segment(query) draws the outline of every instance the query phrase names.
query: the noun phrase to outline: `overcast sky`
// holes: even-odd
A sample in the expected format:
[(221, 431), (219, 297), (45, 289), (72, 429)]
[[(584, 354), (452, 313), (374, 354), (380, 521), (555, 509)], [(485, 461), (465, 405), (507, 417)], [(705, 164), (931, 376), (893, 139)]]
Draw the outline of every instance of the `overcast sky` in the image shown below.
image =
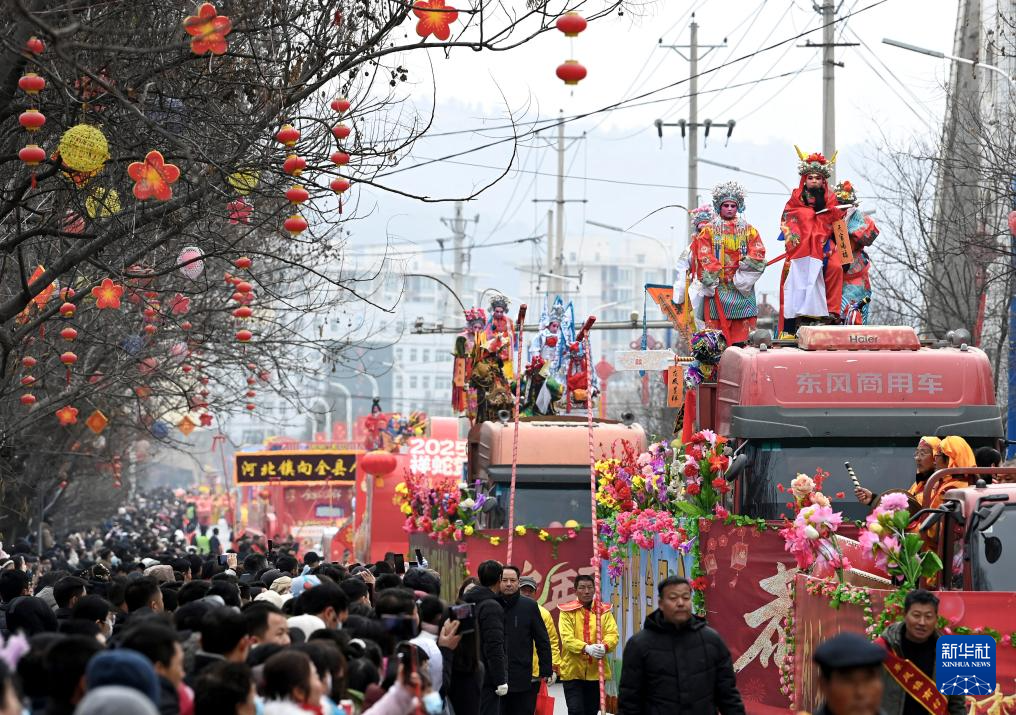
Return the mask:
[[(426, 114), (436, 94), (435, 126), (386, 181), (400, 189), (445, 199), (468, 194), (511, 165), (507, 178), (466, 205), (466, 215), (481, 219), (470, 227), (475, 272), (486, 274), (481, 283), (518, 295), (520, 274), (505, 267), (527, 261), (533, 248), (489, 246), (545, 232), (547, 205), (532, 201), (554, 197), (556, 156), (541, 137), (526, 136), (516, 147), (509, 141), (446, 161), (410, 169), (414, 164), (480, 147), (513, 134), (504, 128), (510, 113), (521, 129), (530, 129), (534, 121), (595, 111), (627, 100), (625, 106), (568, 123), (567, 135), (586, 137), (570, 143), (567, 164), (566, 198), (587, 200), (567, 206), (567, 246), (572, 251), (588, 235), (612, 235), (626, 251), (637, 240), (663, 262), (670, 260), (658, 244), (588, 226), (587, 219), (627, 228), (661, 206), (685, 203), (687, 151), (676, 128), (665, 129), (662, 145), (652, 121), (687, 118), (687, 61), (657, 44), (687, 44), (691, 12), (694, 8), (701, 44), (728, 44), (711, 52), (700, 62), (700, 72), (720, 68), (700, 78), (699, 118), (738, 123), (727, 147), (721, 130), (712, 135), (699, 156), (779, 178), (791, 187), (797, 183), (794, 143), (807, 152), (821, 149), (821, 51), (796, 46), (821, 41), (821, 31), (763, 51), (822, 23), (809, 2), (785, 0), (663, 1), (646, 3), (640, 12), (599, 20), (573, 42), (554, 31), (506, 54), (455, 50), (450, 55), (415, 53), (406, 57), (412, 80), (411, 108)], [(943, 109), (948, 62), (882, 45), (883, 36), (947, 52), (951, 50), (957, 6), (956, 1), (844, 0), (840, 15), (857, 13), (837, 28), (837, 41), (863, 44), (836, 50), (845, 66), (836, 70), (839, 178), (852, 178), (868, 210), (877, 209), (878, 199), (865, 192), (861, 156), (888, 137), (898, 141), (916, 134), (937, 134)], [(360, 187), (360, 209), (371, 217), (351, 225), (350, 253), (390, 238), (436, 249), (435, 239), (450, 235), (439, 219), (452, 214), (452, 204), (427, 204)], [(713, 184), (733, 177), (748, 189), (747, 219), (763, 234), (770, 258), (781, 254), (777, 222), (788, 193), (775, 181), (701, 165), (698, 182), (705, 195)], [(640, 223), (632, 230), (657, 237), (676, 253), (685, 239), (685, 218), (681, 211), (669, 208)], [(577, 88), (566, 88), (554, 75), (555, 66), (569, 57), (583, 62), (590, 74)], [(762, 290), (774, 292), (779, 265), (763, 276)], [(428, 73), (433, 65), (436, 91)]]

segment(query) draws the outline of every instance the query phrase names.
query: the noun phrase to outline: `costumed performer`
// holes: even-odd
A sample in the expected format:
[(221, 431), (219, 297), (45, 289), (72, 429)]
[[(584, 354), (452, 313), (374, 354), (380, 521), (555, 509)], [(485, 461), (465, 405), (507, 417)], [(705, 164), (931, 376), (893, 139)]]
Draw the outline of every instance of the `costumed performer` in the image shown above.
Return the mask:
[(786, 258), (783, 269), (781, 290), (780, 332), (794, 333), (801, 320), (839, 323), (843, 284), (843, 270), (835, 250), (832, 225), (843, 218), (843, 213), (837, 206), (837, 199), (828, 182), (836, 156), (829, 160), (819, 152), (806, 156), (795, 146), (799, 159), (800, 185), (793, 192), (785, 207), (781, 220), (781, 231), (786, 243)]
[(536, 356), (540, 357), (550, 374), (556, 377), (560, 375), (566, 347), (564, 337), (562, 333), (562, 326), (567, 310), (560, 297), (545, 315), (541, 323), (540, 330), (530, 343), (528, 351), (528, 359), (531, 363)]
[(703, 305), (702, 318), (708, 328), (721, 330), (729, 344), (745, 343), (757, 320), (758, 310), (754, 288), (765, 267), (765, 250), (763, 242), (756, 229), (745, 221), (742, 215), (745, 205), (744, 189), (738, 182), (731, 181), (716, 185), (712, 191), (713, 207), (716, 213), (709, 222), (704, 224), (692, 243), (691, 260), (691, 272), (702, 285)]
[(873, 220), (860, 209), (860, 202), (850, 181), (843, 181), (836, 185), (835, 193), (840, 206), (849, 205), (845, 212), (845, 219), (853, 257), (852, 262), (847, 266), (844, 274), (841, 310), (845, 323), (849, 325), (869, 324), (870, 301), (872, 293), (869, 272), (872, 264), (866, 250), (880, 234)]
[(486, 324), (486, 314), (482, 308), (473, 307), (465, 311), (466, 327), (456, 338), (454, 350), (452, 393), (452, 409), (459, 414), (465, 412), (471, 420), (475, 418), (476, 410), (476, 400), (475, 393), (468, 388), (474, 360), (477, 337), (484, 329)]
[[(692, 248), (695, 238), (705, 225), (713, 219), (714, 215), (712, 205), (704, 204), (689, 212), (690, 218), (690, 236), (688, 244), (681, 252), (677, 260), (675, 280), (672, 293), (672, 299), (675, 305), (684, 306), (683, 316), (685, 321), (685, 325), (694, 330), (696, 321), (702, 321), (702, 284), (690, 273), (692, 254)], [(695, 321), (688, 321), (689, 312)]]
[(490, 314), (484, 332), (484, 348), (489, 352), (497, 355), (501, 363), (501, 368), (504, 378), (509, 382), (514, 379), (514, 372), (513, 365), (515, 358), (515, 328), (514, 323), (507, 315), (509, 304), (508, 298), (497, 293), (489, 300)]

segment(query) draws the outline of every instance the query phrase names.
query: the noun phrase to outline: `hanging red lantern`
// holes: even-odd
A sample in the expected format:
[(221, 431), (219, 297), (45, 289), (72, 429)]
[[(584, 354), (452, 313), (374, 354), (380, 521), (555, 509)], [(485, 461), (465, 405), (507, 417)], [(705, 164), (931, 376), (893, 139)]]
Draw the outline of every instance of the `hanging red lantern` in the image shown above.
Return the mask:
[(302, 186), (294, 185), (285, 192), (285, 196), (289, 202), (295, 205), (299, 205), (308, 200), (309, 194)]
[(208, 385), (210, 380), (208, 377), (201, 377), (200, 379), (199, 377), (199, 382), (203, 385)]
[(59, 311), (60, 315), (64, 318), (71, 318), (75, 315), (76, 311), (76, 305), (68, 302), (65, 302), (60, 305)]
[(1008, 226), (1011, 234), (1016, 236), (1016, 210), (1012, 210), (1008, 215)]
[(30, 95), (35, 95), (41, 92), (46, 87), (46, 80), (38, 74), (30, 72), (25, 74), (19, 79), (18, 84), (20, 89)]
[(252, 403), (247, 403), (245, 407), (249, 411), (253, 411), (256, 409), (256, 405)]
[(74, 364), (78, 361), (78, 357), (74, 352), (68, 351), (60, 354), (60, 361), (65, 365), (69, 366)]
[(361, 469), (368, 474), (377, 478), (381, 477), (394, 471), (397, 466), (397, 459), (394, 454), (381, 450), (375, 450), (366, 453), (360, 456), (358, 462)]
[(252, 390), (248, 390), (245, 394), (248, 399), (252, 399), (252, 398), (256, 397), (256, 391)]
[(31, 53), (38, 55), (45, 51), (45, 45), (43, 41), (37, 37), (33, 36), (26, 41), (26, 50)]
[(19, 399), (22, 405), (27, 406), (31, 406), (38, 400), (32, 393), (26, 393), (21, 395)]
[(350, 188), (351, 182), (346, 177), (337, 177), (330, 182), (330, 188), (337, 194), (341, 194)]
[(180, 326), (181, 330), (187, 331), (191, 330), (193, 326), (191, 322), (187, 321), (184, 321)]
[(144, 326), (143, 331), (149, 336), (153, 335), (157, 332), (157, 328), (154, 324), (149, 324)]
[(30, 167), (36, 166), (43, 162), (46, 158), (46, 153), (42, 148), (34, 144), (30, 144), (20, 150), (18, 155), (20, 160)]
[(20, 381), (21, 386), (26, 387), (30, 386), (36, 382), (36, 377), (29, 375), (25, 375), (27, 376), (22, 377)]
[(556, 74), (566, 85), (576, 85), (587, 76), (587, 69), (576, 60), (568, 60), (557, 67)]
[(233, 311), (233, 317), (240, 319), (247, 319), (251, 317), (253, 313), (252, 308), (245, 306), (241, 306)]
[(346, 97), (341, 97), (332, 100), (330, 104), (331, 108), (336, 112), (341, 115), (348, 111), (351, 105), (350, 101)]
[(244, 294), (243, 294), (239, 292), (234, 292), (231, 297), (232, 300), (236, 302), (242, 302), (244, 299)]
[(240, 257), (234, 261), (234, 265), (239, 269), (245, 270), (250, 268), (252, 264), (252, 260), (247, 257)]
[(267, 489), (263, 489), (259, 491), (259, 495), (261, 499), (267, 500), (271, 497), (271, 492)]
[(252, 386), (256, 384), (256, 379), (253, 377), (247, 377), (246, 381), (248, 385)]
[(68, 326), (59, 331), (61, 338), (68, 342), (73, 341), (76, 339), (78, 333), (76, 329), (72, 327)]
[(288, 147), (295, 146), (301, 135), (299, 131), (289, 124), (285, 124), (278, 132), (275, 137), (279, 142)]
[(144, 318), (149, 321), (153, 321), (157, 315), (156, 310), (152, 307), (148, 307), (144, 309), (143, 314)]
[(588, 23), (582, 16), (577, 13), (572, 11), (566, 13), (557, 19), (555, 24), (557, 29), (563, 33), (566, 37), (576, 37), (587, 28)]
[(333, 21), (334, 26), (341, 26), (343, 19), (343, 14), (341, 10), (336, 10), (334, 14)]
[(30, 108), (19, 115), (19, 122), (23, 128), (30, 132), (38, 131), (46, 122), (46, 117), (38, 109)]
[(37, 360), (31, 356), (27, 356), (22, 359), (22, 364), (25, 368), (29, 369), (34, 368), (37, 364)]
[(184, 364), (181, 369), (185, 373), (190, 373), (193, 369), (194, 368), (190, 365)]
[(333, 126), (332, 132), (336, 139), (342, 140), (347, 138), (351, 133), (351, 128), (347, 125), (341, 122), (334, 127)]
[(283, 169), (286, 174), (298, 177), (306, 167), (307, 163), (306, 160), (295, 154), (290, 154), (283, 163)]
[(239, 281), (236, 285), (237, 292), (243, 293), (247, 293), (252, 290), (252, 286), (249, 282), (245, 281)]
[(305, 231), (308, 227), (307, 221), (302, 217), (298, 215), (292, 215), (284, 221), (284, 228), (294, 237)]
[(236, 340), (243, 343), (249, 342), (253, 337), (253, 335), (251, 331), (244, 329), (240, 329), (242, 330), (237, 331), (235, 335)]

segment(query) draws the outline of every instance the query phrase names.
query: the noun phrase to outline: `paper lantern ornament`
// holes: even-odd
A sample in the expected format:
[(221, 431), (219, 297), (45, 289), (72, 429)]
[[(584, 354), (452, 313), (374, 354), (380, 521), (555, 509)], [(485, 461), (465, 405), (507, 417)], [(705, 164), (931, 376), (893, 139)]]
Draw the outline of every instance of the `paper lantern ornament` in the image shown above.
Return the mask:
[(242, 223), (248, 224), (253, 211), (253, 206), (243, 199), (237, 199), (226, 204), (230, 224), (235, 225)]
[(95, 409), (89, 416), (84, 423), (94, 434), (98, 435), (105, 430), (109, 423), (108, 419), (101, 410)]
[(83, 172), (94, 172), (100, 170), (110, 157), (108, 143), (102, 132), (95, 127), (85, 124), (79, 124), (70, 128), (62, 135), (58, 147), (59, 154), (63, 164), (74, 171)]
[(178, 429), (185, 436), (189, 436), (193, 432), (197, 425), (189, 418), (191, 417), (185, 415), (177, 425)]
[(585, 67), (576, 60), (569, 59), (557, 67), (556, 72), (557, 77), (563, 81), (566, 85), (574, 86), (587, 76), (587, 71)]
[(258, 171), (252, 170), (244, 170), (236, 172), (228, 176), (227, 181), (232, 188), (241, 196), (249, 195), (258, 185), (260, 175)]
[(284, 172), (292, 176), (298, 177), (306, 167), (307, 163), (305, 159), (295, 154), (291, 154), (284, 160), (283, 167)]
[(204, 269), (204, 264), (202, 258), (204, 255), (203, 251), (198, 247), (190, 246), (183, 249), (178, 256), (177, 261), (180, 271), (183, 275), (191, 280), (196, 280), (202, 273)]
[(117, 214), (122, 210), (119, 194), (116, 189), (100, 187), (95, 187), (85, 199), (85, 207), (87, 215), (92, 219), (103, 218), (107, 218)]
[(31, 53), (37, 55), (45, 51), (45, 44), (42, 40), (35, 36), (31, 36), (26, 42), (26, 50)]
[(112, 279), (108, 278), (104, 278), (99, 285), (92, 288), (91, 294), (96, 301), (96, 307), (99, 309), (119, 309), (121, 305), (121, 298), (124, 291), (123, 287), (114, 283)]
[(193, 38), (190, 43), (192, 52), (197, 55), (208, 53), (219, 55), (226, 53), (228, 47), (226, 37), (231, 31), (231, 22), (228, 17), (219, 15), (214, 5), (206, 2), (199, 6), (196, 15), (188, 16), (184, 21), (184, 30)]
[(38, 109), (30, 108), (19, 115), (19, 122), (23, 128), (30, 132), (38, 131), (46, 122), (46, 117)]
[(28, 166), (33, 167), (37, 166), (46, 159), (46, 153), (42, 148), (34, 144), (30, 144), (20, 150), (18, 155), (20, 160)]
[(457, 20), (458, 13), (456, 9), (446, 5), (445, 0), (417, 0), (413, 6), (413, 13), (418, 19), (416, 30), (417, 34), (425, 39), (432, 34), (437, 40), (446, 41), (451, 37), (450, 24)]
[(191, 299), (177, 292), (170, 300), (168, 304), (171, 315), (184, 315), (189, 312), (191, 305)]
[(1008, 226), (1011, 234), (1016, 236), (1016, 210), (1012, 210), (1008, 215)]
[(19, 79), (18, 84), (20, 89), (30, 95), (35, 95), (41, 92), (46, 87), (46, 82), (44, 78), (35, 73), (29, 72), (24, 75)]
[(160, 151), (153, 150), (148, 152), (143, 162), (133, 162), (128, 167), (128, 176), (135, 181), (133, 192), (137, 199), (142, 200), (153, 198), (162, 201), (169, 200), (172, 196), (171, 184), (175, 183), (180, 177), (180, 170), (176, 165), (167, 163)]
[(284, 228), (294, 237), (295, 237), (307, 229), (308, 225), (307, 221), (302, 217), (298, 215), (292, 215), (283, 222)]
[(584, 18), (576, 12), (572, 11), (566, 13), (557, 19), (555, 24), (557, 29), (567, 37), (575, 38), (585, 30), (588, 24)]
[(350, 109), (351, 103), (346, 97), (340, 97), (331, 101), (330, 105), (332, 109), (340, 115), (341, 115)]
[(290, 124), (284, 124), (276, 134), (276, 140), (283, 144), (285, 147), (294, 147), (301, 135), (299, 131)]

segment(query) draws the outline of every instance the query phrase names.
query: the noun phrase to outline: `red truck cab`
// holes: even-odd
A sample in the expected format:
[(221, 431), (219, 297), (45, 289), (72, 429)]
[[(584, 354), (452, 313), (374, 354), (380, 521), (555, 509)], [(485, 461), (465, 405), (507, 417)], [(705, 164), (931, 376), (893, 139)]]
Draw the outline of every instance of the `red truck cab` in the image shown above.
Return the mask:
[(869, 510), (854, 499), (852, 486), (842, 465), (850, 461), (862, 485), (876, 493), (911, 486), (915, 474), (914, 451), (921, 435), (960, 435), (973, 446), (994, 445), (1004, 436), (1001, 415), (995, 399), (990, 362), (981, 350), (967, 345), (920, 341), (913, 328), (894, 326), (815, 326), (800, 328), (797, 340), (728, 348), (721, 357), (716, 382), (700, 385), (698, 424), (733, 438), (748, 458), (746, 469), (736, 480), (734, 510), (757, 517), (780, 518), (787, 499), (776, 487), (787, 483), (798, 473), (813, 475), (818, 467), (831, 472), (823, 490), (829, 496), (841, 491), (846, 497), (837, 500), (847, 518), (862, 519)]

